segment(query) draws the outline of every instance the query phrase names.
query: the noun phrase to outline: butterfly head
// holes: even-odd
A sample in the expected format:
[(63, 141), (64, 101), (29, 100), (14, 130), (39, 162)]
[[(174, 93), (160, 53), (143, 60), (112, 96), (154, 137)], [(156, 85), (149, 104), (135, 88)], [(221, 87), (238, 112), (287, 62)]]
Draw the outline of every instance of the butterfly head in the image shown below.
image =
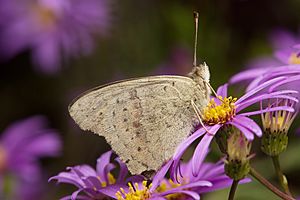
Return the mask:
[(194, 66), (192, 70), (192, 71), (187, 75), (191, 78), (196, 82), (202, 84), (203, 82), (203, 81), (207, 83), (209, 83), (210, 75), (209, 68), (206, 64), (206, 63), (203, 64), (201, 64), (197, 66)]

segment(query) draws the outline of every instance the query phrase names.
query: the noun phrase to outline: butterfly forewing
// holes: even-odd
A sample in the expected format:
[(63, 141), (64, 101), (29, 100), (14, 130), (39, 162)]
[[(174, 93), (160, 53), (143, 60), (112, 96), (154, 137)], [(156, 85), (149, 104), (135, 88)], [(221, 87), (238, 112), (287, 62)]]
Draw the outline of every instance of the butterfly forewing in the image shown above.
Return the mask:
[(152, 76), (119, 82), (92, 90), (77, 98), (74, 103), (70, 105), (69, 110), (71, 116), (82, 129), (91, 131), (99, 135), (104, 136), (113, 149), (127, 165), (130, 171), (134, 174), (139, 174), (145, 171), (156, 170), (168, 159), (172, 156), (177, 146), (191, 133), (196, 121), (196, 117), (195, 112), (191, 105), (191, 100), (194, 100), (200, 109), (207, 105), (208, 99), (208, 95), (206, 90), (201, 90), (201, 87), (206, 89), (206, 86), (197, 85), (191, 78), (180, 76)]

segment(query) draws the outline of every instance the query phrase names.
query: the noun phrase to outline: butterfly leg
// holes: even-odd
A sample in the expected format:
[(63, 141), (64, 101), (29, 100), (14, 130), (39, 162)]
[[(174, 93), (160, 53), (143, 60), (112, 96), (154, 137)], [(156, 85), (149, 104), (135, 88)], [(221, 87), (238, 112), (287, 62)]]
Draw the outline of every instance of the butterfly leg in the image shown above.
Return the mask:
[(217, 94), (213, 88), (210, 84), (209, 82), (204, 81), (204, 82), (211, 90), (217, 99), (219, 99), (222, 103), (223, 101), (223, 99), (218, 95)]
[(191, 104), (197, 116), (199, 121), (202, 126), (206, 131), (209, 135), (211, 133), (209, 131), (203, 123), (203, 122), (200, 116), (201, 115), (201, 111), (200, 110), (197, 106), (193, 100), (191, 100)]
[[(215, 96), (216, 97), (218, 98), (218, 96), (214, 89), (210, 84), (209, 82), (205, 81), (203, 82), (210, 88), (212, 92)], [(198, 87), (200, 87), (199, 84)], [(201, 90), (201, 89), (200, 88), (200, 90)]]

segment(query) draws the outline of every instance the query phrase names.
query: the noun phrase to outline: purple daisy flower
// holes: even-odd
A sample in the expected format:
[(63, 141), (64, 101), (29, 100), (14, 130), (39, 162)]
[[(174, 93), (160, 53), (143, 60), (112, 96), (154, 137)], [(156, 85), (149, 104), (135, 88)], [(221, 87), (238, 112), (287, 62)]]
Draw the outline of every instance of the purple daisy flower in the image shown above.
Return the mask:
[(184, 199), (201, 199), (198, 193), (191, 190), (194, 188), (212, 187), (212, 183), (206, 180), (195, 180), (192, 182), (181, 184), (177, 184), (170, 180), (172, 179), (163, 179), (166, 173), (172, 162), (170, 161), (164, 166), (162, 168), (155, 176), (152, 183), (148, 186), (147, 181), (137, 182), (133, 184), (129, 183), (127, 187), (123, 187), (119, 189), (120, 190), (114, 193), (111, 193), (111, 197), (120, 200), (140, 199), (151, 200), (157, 200), (162, 199), (160, 200), (173, 199), (182, 199), (184, 196)]
[[(261, 115), (264, 132), (264, 136), (262, 139), (262, 150), (268, 155), (272, 156), (276, 156), (283, 152), (287, 147), (288, 142), (288, 138), (287, 134), (290, 127), (296, 116), (300, 111), (296, 109), (297, 105), (295, 101), (288, 99), (277, 99), (272, 101), (268, 102), (268, 106), (269, 108), (273, 107), (277, 107), (283, 105), (287, 105), (295, 108), (296, 112), (280, 111), (275, 111), (266, 113)], [(273, 143), (274, 140), (274, 145)]]
[(249, 91), (265, 82), (279, 77), (283, 78), (283, 79), (275, 84), (268, 88), (268, 91), (271, 92), (277, 89), (291, 89), (297, 91), (298, 91), (297, 98), (300, 98), (299, 89), (298, 84), (299, 86), (300, 78), (300, 70), (299, 65), (285, 65), (287, 66), (282, 66), (274, 68), (258, 69), (252, 69), (243, 71), (235, 75), (230, 79), (229, 83), (231, 84), (235, 84), (243, 82), (250, 82), (247, 86), (246, 91)]
[[(171, 175), (177, 179), (176, 183), (170, 179), (165, 178), (166, 174), (173, 162), (171, 159), (170, 161), (163, 166), (157, 173), (154, 177), (152, 183), (150, 184), (146, 181), (132, 183), (128, 183), (128, 186), (120, 188), (116, 191), (111, 189), (109, 192), (105, 193), (112, 198), (120, 200), (141, 199), (157, 200), (161, 199), (162, 200), (180, 199), (185, 200), (200, 199), (200, 195), (209, 192), (220, 189), (225, 188), (231, 185), (232, 180), (227, 177), (224, 173), (224, 166), (221, 162), (215, 163), (203, 163), (202, 166), (196, 176), (192, 175), (191, 170), (191, 160), (187, 163), (181, 163), (181, 171)], [(241, 183), (249, 181), (249, 179), (245, 179)]]
[(282, 64), (300, 64), (300, 50), (299, 46), (296, 45), (300, 43), (300, 36), (297, 36), (285, 30), (281, 29), (278, 30), (274, 31), (271, 35), (271, 43), (274, 49), (274, 57)]
[[(173, 200), (171, 199), (185, 200), (200, 199), (200, 195), (220, 189), (228, 187), (232, 184), (232, 180), (227, 176), (225, 175), (223, 162), (211, 163), (206, 163), (202, 160), (198, 164), (201, 166), (195, 176), (192, 172), (192, 159), (186, 163), (180, 161), (180, 170), (170, 171), (170, 179), (166, 178), (166, 174), (171, 168), (175, 160), (169, 160), (155, 175), (151, 184), (146, 181), (130, 183), (125, 187), (119, 188), (118, 190), (114, 190), (115, 188), (106, 192), (106, 194), (112, 198), (120, 200), (142, 199), (147, 200)], [(208, 146), (203, 146), (206, 153), (203, 157), (206, 157), (208, 150)], [(244, 179), (239, 183), (245, 183), (250, 181), (250, 179)]]
[(247, 64), (247, 68), (258, 68), (275, 67), (288, 64), (300, 64), (300, 50), (299, 46), (300, 42), (300, 36), (297, 36), (287, 31), (282, 29), (280, 29), (273, 31), (273, 32), (270, 36), (271, 46), (272, 44), (273, 50), (273, 56), (265, 57), (258, 58), (251, 61)]
[(102, 155), (97, 159), (97, 163), (96, 170), (88, 165), (80, 165), (72, 167), (68, 167), (66, 172), (62, 172), (57, 175), (50, 178), (49, 181), (53, 180), (57, 180), (58, 183), (66, 183), (71, 184), (77, 187), (78, 189), (70, 195), (61, 198), (67, 200), (84, 199), (104, 199), (108, 197), (106, 194), (112, 191), (117, 191), (120, 187), (124, 187), (127, 181), (132, 180), (140, 180), (138, 176), (133, 177), (125, 182), (125, 177), (129, 174), (126, 166), (118, 157), (114, 159), (118, 164), (120, 168), (119, 172), (118, 177), (114, 177), (111, 172), (117, 166), (111, 162), (112, 151), (108, 151)]
[[(41, 190), (41, 184), (42, 172), (38, 160), (42, 157), (51, 156), (58, 156), (61, 148), (61, 143), (56, 131), (47, 128), (47, 122), (45, 118), (40, 116), (36, 116), (15, 123), (8, 127), (2, 134), (0, 140), (0, 193), (5, 196), (2, 198), (13, 199), (30, 199)], [(13, 186), (12, 191), (5, 191), (5, 186), (13, 181), (13, 185), (9, 187)]]
[(61, 61), (72, 57), (76, 57), (82, 54), (86, 54), (90, 53), (94, 46), (93, 37), (94, 33), (104, 34), (107, 32), (109, 21), (109, 3), (105, 0), (66, 0), (62, 1), (58, 0), (0, 0), (0, 25), (1, 29), (0, 36), (0, 43), (3, 51), (1, 53), (3, 57), (9, 58), (27, 49), (31, 49), (31, 55), (33, 63), (38, 67), (37, 69), (45, 73), (54, 73), (59, 71)]
[(202, 136), (203, 137), (195, 150), (192, 161), (192, 172), (195, 176), (201, 167), (198, 163), (202, 163), (207, 151), (208, 147), (218, 130), (227, 125), (232, 125), (241, 131), (246, 138), (250, 141), (254, 140), (254, 135), (261, 137), (262, 135), (262, 130), (249, 116), (280, 110), (291, 112), (295, 112), (292, 107), (285, 105), (257, 110), (248, 112), (241, 112), (246, 108), (256, 103), (264, 100), (280, 98), (297, 102), (296, 98), (289, 96), (297, 91), (289, 90), (283, 90), (274, 92), (258, 94), (259, 92), (285, 79), (284, 77), (279, 77), (267, 81), (250, 90), (238, 99), (237, 98), (227, 97), (227, 89), (228, 85), (226, 84), (218, 88), (217, 93), (218, 98), (212, 98), (206, 109), (204, 109), (204, 113), (202, 116), (205, 127), (200, 128), (178, 146), (173, 158), (174, 161), (173, 170), (178, 169), (179, 160), (187, 148), (197, 139)]
[[(299, 73), (300, 69), (300, 36), (296, 36), (289, 32), (281, 29), (273, 32), (270, 38), (274, 50), (273, 57), (268, 57), (255, 59), (247, 65), (248, 70), (243, 71), (233, 76), (229, 81), (230, 84), (234, 84), (244, 82), (253, 81), (248, 85), (247, 91), (251, 89), (261, 83), (272, 78), (280, 76), (291, 76)], [(299, 81), (291, 81), (291, 83), (286, 85), (286, 88), (298, 88)]]

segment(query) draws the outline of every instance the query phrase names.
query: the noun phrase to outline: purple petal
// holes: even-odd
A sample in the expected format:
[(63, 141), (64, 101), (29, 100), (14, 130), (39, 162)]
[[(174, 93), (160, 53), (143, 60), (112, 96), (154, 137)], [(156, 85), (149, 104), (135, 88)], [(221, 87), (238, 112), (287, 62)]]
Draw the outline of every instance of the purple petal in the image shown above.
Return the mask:
[(300, 49), (300, 44), (297, 44), (293, 46), (293, 48)]
[(187, 148), (197, 139), (203, 135), (206, 131), (203, 127), (199, 129), (180, 144), (177, 148), (172, 159), (174, 160), (174, 162), (172, 166), (171, 172), (171, 176), (174, 181), (177, 177), (176, 176), (177, 173), (176, 173), (178, 166), (179, 162), (180, 164), (180, 159), (184, 153)]
[(5, 147), (11, 149), (18, 147), (21, 142), (27, 138), (33, 137), (36, 135), (41, 133), (41, 130), (44, 130), (47, 124), (47, 121), (45, 117), (41, 116), (35, 116), (27, 119), (18, 121), (14, 123), (5, 130), (2, 135), (1, 140), (4, 145), (8, 147)]
[[(83, 182), (85, 186), (91, 186), (89, 180), (86, 179), (86, 178), (88, 175), (89, 174), (85, 172), (81, 166), (80, 169), (77, 165), (76, 167), (73, 167), (72, 170), (80, 177)], [(96, 175), (92, 175), (90, 176), (94, 176)]]
[(271, 80), (267, 81), (255, 88), (249, 91), (241, 97), (236, 101), (236, 104), (238, 104), (242, 102), (251, 96), (262, 90), (267, 87), (277, 82), (278, 81), (280, 81), (284, 79), (286, 77), (277, 77), (279, 78), (275, 78)]
[(198, 180), (200, 181), (192, 182), (175, 188), (179, 190), (189, 189), (197, 187), (211, 187), (213, 185), (210, 181)]
[[(215, 181), (213, 181), (213, 186), (211, 187), (205, 187), (197, 188), (197, 192), (201, 194), (204, 193), (210, 192), (221, 189), (227, 188), (231, 186), (232, 184), (232, 179), (226, 176), (223, 176), (223, 177)], [(247, 178), (246, 178), (239, 181), (239, 184), (242, 184), (251, 182), (251, 179)]]
[(289, 58), (292, 52), (292, 49), (281, 49), (283, 50), (279, 50), (275, 51), (274, 56), (283, 63), (285, 64), (289, 64)]
[(229, 122), (228, 123), (234, 126), (240, 130), (244, 135), (247, 139), (247, 140), (252, 141), (254, 139), (254, 135), (253, 135), (252, 131), (251, 131), (247, 128), (242, 125), (239, 124), (233, 121)]
[(231, 79), (229, 81), (230, 84), (234, 84), (241, 81), (257, 78), (258, 76), (259, 75), (260, 75), (266, 72), (270, 69), (273, 69), (271, 68), (258, 68), (256, 69), (252, 69), (241, 72), (231, 77)]
[(103, 194), (104, 194), (109, 197), (115, 198), (116, 200), (116, 193), (121, 189), (119, 188), (123, 188), (126, 191), (128, 191), (128, 186), (127, 186), (124, 184), (116, 184), (112, 185), (108, 185), (107, 187), (104, 187), (98, 190), (100, 192)]
[(270, 40), (272, 44), (273, 48), (278, 49), (283, 49), (288, 48), (294, 44), (297, 43), (298, 39), (295, 36), (295, 35), (288, 31), (282, 28), (278, 28), (274, 31), (273, 31), (270, 37)]
[(86, 184), (86, 187), (99, 189), (102, 188), (102, 185), (98, 178), (94, 176), (90, 176), (88, 177), (84, 177), (82, 178)]
[[(282, 94), (294, 94), (298, 93), (298, 91), (292, 90), (280, 90), (282, 91), (272, 92), (273, 93), (259, 95), (252, 98), (250, 98), (246, 100), (239, 104), (236, 104), (236, 111), (238, 112), (251, 105), (260, 101), (271, 98), (279, 98), (281, 97), (286, 98), (297, 102), (299, 101), (295, 98), (290, 96), (284, 95)], [(284, 96), (279, 96), (282, 95)]]
[(277, 83), (276, 83), (269, 88), (269, 92), (273, 91), (280, 86), (285, 84), (288, 83), (300, 80), (300, 75), (295, 76), (291, 77), (290, 77), (284, 80), (280, 81)]
[[(91, 197), (84, 196), (78, 195), (76, 199), (77, 200), (91, 200)], [(72, 196), (73, 195), (70, 195), (66, 196), (62, 198), (59, 199), (61, 200), (71, 200)]]
[(160, 183), (163, 179), (170, 167), (173, 163), (173, 160), (172, 159), (170, 160), (165, 164), (163, 166), (156, 174), (153, 179), (152, 183), (152, 187), (150, 188), (150, 192), (152, 192), (158, 187)]
[(203, 135), (203, 134), (207, 131), (202, 127), (199, 129), (194, 133), (190, 136), (178, 146), (174, 154), (173, 159), (173, 160), (177, 160), (181, 158), (180, 157), (184, 154), (183, 153), (189, 146), (191, 144), (197, 139)]
[(97, 176), (97, 175), (96, 171), (90, 166), (85, 164), (84, 165), (80, 165), (72, 167), (68, 167), (67, 169), (69, 169), (73, 171), (75, 173), (80, 177), (84, 177), (85, 175), (85, 177), (90, 176)]
[(104, 180), (107, 184), (108, 182), (109, 184), (108, 175), (116, 166), (114, 164), (110, 163), (106, 165), (105, 168), (105, 175)]
[(225, 84), (223, 85), (218, 88), (216, 93), (218, 93), (216, 94), (223, 97), (227, 97), (228, 84)]
[(246, 90), (246, 92), (251, 91), (251, 90), (256, 88), (261, 83), (264, 78), (265, 80), (265, 77), (261, 75), (262, 76), (260, 76), (256, 78), (252, 81), (250, 83), (247, 87)]
[(61, 53), (58, 39), (56, 35), (48, 35), (41, 38), (37, 41), (36, 42), (35, 46), (33, 49), (32, 53), (32, 57), (33, 63), (39, 68), (35, 68), (38, 70), (45, 73), (50, 74), (54, 74), (58, 72), (60, 68)]
[(232, 185), (232, 179), (228, 178), (229, 177), (225, 177), (221, 179), (219, 179), (216, 181), (214, 181), (212, 187), (205, 187), (197, 188), (197, 192), (201, 194), (204, 193), (210, 192), (221, 189), (229, 187)]
[(295, 111), (294, 108), (287, 106), (277, 106), (279, 107), (269, 108), (263, 109), (258, 111), (248, 112), (242, 113), (238, 115), (241, 116), (250, 116), (264, 113), (269, 112), (277, 111), (281, 110), (284, 111), (293, 112)]
[(27, 154), (27, 156), (31, 155), (32, 156), (38, 157), (49, 156), (58, 156), (62, 145), (60, 139), (56, 133), (56, 132), (45, 131), (44, 133), (38, 136), (36, 136), (30, 141), (25, 141), (29, 143), (23, 145), (23, 154)]
[(200, 198), (200, 197), (196, 192), (184, 190), (180, 190), (176, 188), (168, 190), (167, 191), (160, 194), (161, 195), (166, 196), (170, 194), (174, 194), (179, 193), (185, 194), (192, 197), (195, 200), (199, 200)]
[(57, 180), (58, 183), (65, 183), (72, 184), (79, 188), (83, 188), (84, 186), (84, 184), (80, 178), (76, 176), (76, 178), (73, 174), (65, 172), (62, 172), (60, 173), (56, 176), (51, 177), (48, 181)]
[(224, 174), (224, 166), (223, 161), (219, 161), (219, 162), (211, 164), (212, 163), (203, 163), (199, 174), (198, 177), (202, 177), (200, 178), (210, 181), (211, 178), (215, 178), (219, 176), (220, 174)]
[(219, 129), (222, 125), (218, 124), (216, 124), (209, 129), (209, 133), (206, 133), (206, 134), (201, 140), (197, 146), (193, 155), (192, 160), (192, 172), (195, 178), (200, 170), (202, 164), (208, 151), (209, 146), (214, 136)]
[(253, 132), (259, 137), (263, 136), (262, 135), (262, 131), (260, 127), (259, 127), (255, 121), (247, 117), (241, 116), (240, 117), (239, 115), (235, 117), (234, 121), (245, 127), (246, 127)]
[(240, 130), (244, 135), (247, 139), (248, 140), (252, 141), (254, 138), (253, 132), (249, 130), (249, 129), (244, 126), (232, 121), (233, 122), (230, 122), (228, 123), (234, 126)]
[(276, 77), (289, 75), (296, 75), (300, 73), (300, 70), (299, 65), (285, 65), (287, 66), (283, 66), (277, 67), (267, 73), (264, 74), (264, 75), (257, 78), (252, 81), (247, 88), (246, 92), (247, 91), (249, 91), (253, 89), (265, 81), (272, 79)]
[(106, 180), (107, 176), (106, 170), (105, 169), (108, 164), (110, 164), (111, 154), (112, 156), (112, 151), (109, 151), (103, 154), (97, 159), (97, 163), (96, 168), (97, 173), (101, 179), (102, 180)]
[[(130, 182), (134, 182), (132, 183), (138, 182), (136, 183), (144, 181), (144, 179), (145, 177), (141, 175), (135, 175), (133, 176), (132, 176), (126, 179), (125, 183)], [(124, 183), (122, 182), (120, 183), (118, 184), (120, 184)]]
[(71, 198), (71, 200), (76, 200), (79, 193), (85, 190), (83, 189), (85, 188), (80, 188), (82, 189), (76, 190), (76, 191), (72, 193)]
[(117, 161), (120, 167), (119, 174), (118, 178), (116, 182), (119, 183), (123, 182), (125, 179), (125, 178), (128, 174), (128, 170), (126, 164), (121, 161), (119, 157), (118, 156), (115, 160)]

